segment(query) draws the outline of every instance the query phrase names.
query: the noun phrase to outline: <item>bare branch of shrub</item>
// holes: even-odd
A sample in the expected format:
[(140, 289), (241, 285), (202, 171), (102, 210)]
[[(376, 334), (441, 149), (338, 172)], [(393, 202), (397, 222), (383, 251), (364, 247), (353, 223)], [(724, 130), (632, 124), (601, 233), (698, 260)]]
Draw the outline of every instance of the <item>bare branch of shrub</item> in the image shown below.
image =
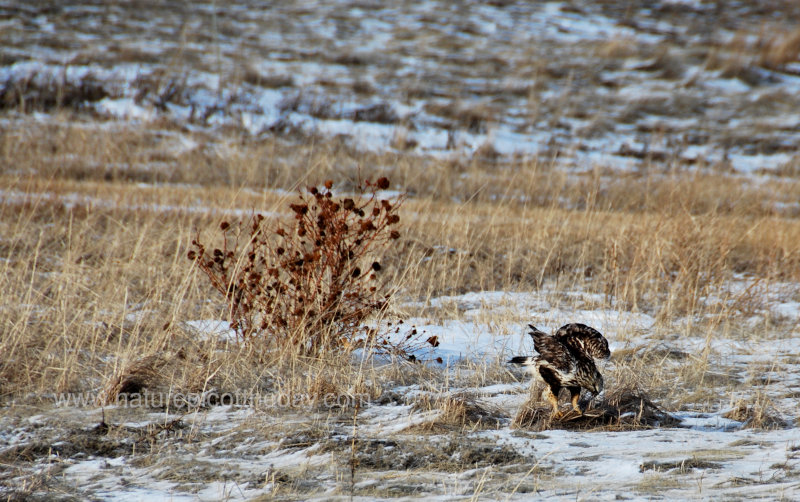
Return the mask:
[(208, 277), (213, 287), (225, 297), (232, 327), (243, 340), (308, 356), (319, 356), (331, 352), (349, 352), (357, 348), (370, 347), (379, 352), (398, 354), (407, 357), (414, 337), (410, 334), (405, 341), (397, 342), (365, 325), (365, 321), (384, 312), (391, 295), (387, 284), (379, 278), (384, 267), (379, 260), (384, 249), (401, 236), (396, 226), (400, 219), (397, 211), (404, 198), (394, 202), (379, 197), (380, 191), (390, 187), (389, 179), (381, 178), (375, 182), (365, 181), (357, 186), (358, 196), (334, 198), (330, 180), (321, 187), (309, 187), (289, 206), (295, 216), (292, 224), (268, 219), (257, 213), (248, 223), (221, 223), (224, 240), (222, 248), (210, 250), (197, 237), (188, 256)]

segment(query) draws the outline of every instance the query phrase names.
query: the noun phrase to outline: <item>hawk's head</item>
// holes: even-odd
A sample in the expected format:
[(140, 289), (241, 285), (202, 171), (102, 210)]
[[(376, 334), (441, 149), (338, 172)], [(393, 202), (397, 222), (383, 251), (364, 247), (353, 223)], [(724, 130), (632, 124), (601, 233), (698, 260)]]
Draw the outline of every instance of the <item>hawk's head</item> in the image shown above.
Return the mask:
[(591, 382), (589, 387), (586, 388), (595, 396), (602, 392), (604, 388), (604, 383), (603, 378), (599, 371), (595, 367), (593, 378), (591, 378)]

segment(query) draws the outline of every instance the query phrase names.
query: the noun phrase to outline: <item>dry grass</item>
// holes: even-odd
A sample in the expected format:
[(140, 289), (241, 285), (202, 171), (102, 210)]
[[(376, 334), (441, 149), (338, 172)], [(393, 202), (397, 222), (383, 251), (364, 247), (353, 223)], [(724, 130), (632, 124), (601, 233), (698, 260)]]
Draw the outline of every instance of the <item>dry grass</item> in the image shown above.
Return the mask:
[(739, 31), (728, 41), (710, 51), (706, 64), (708, 69), (720, 70), (722, 75), (728, 78), (737, 78), (751, 85), (758, 85), (764, 82), (764, 75), (757, 70), (761, 68), (777, 71), (786, 71), (786, 65), (797, 61), (800, 54), (800, 31), (795, 28), (781, 25), (764, 24), (755, 35), (752, 31)]
[[(502, 0), (451, 10), (446, 17), (359, 5), (381, 23), (356, 23), (345, 14), (290, 1), (280, 9), (208, 9), (200, 2), (152, 17), (156, 4), (64, 7), (51, 0), (36, 6), (7, 7), (0, 64), (44, 60), (63, 71), (64, 78), (18, 72), (0, 85), (0, 397), (3, 425), (19, 420), (36, 441), (2, 450), (0, 491), (21, 500), (49, 491), (86, 495), (59, 474), (75, 460), (127, 456), (130, 463), (181, 489), (197, 491), (220, 479), (241, 486), (273, 486), (265, 498), (416, 496), (442, 489), (445, 495), (502, 498), (491, 485), (540, 494), (566, 479), (527, 429), (628, 430), (674, 425), (664, 410), (716, 411), (731, 396), (727, 417), (753, 428), (779, 428), (796, 420), (786, 408), (798, 398), (764, 378), (793, 365), (744, 366), (715, 352), (715, 346), (792, 337), (798, 328), (770, 310), (774, 290), (800, 283), (800, 179), (791, 111), (799, 104), (792, 87), (800, 46), (792, 2), (766, 6), (747, 1), (736, 9), (689, 9), (612, 1), (560, 6), (559, 36), (535, 29), (519, 38), (488, 34), (481, 19), (495, 7), (530, 13), (542, 6)], [(361, 180), (384, 177), (409, 196), (400, 213), (402, 238), (382, 259), (387, 283), (398, 289), (388, 315), (472, 323), (509, 349), (525, 335), (511, 332), (533, 317), (580, 311), (651, 315), (656, 321), (646, 334), (638, 327), (605, 333), (626, 346), (601, 368), (608, 389), (582, 416), (569, 411), (558, 418), (536, 397), (510, 417), (506, 405), (519, 402), (515, 386), (481, 397), (471, 389), (518, 380), (503, 361), (464, 359), (448, 367), (338, 355), (279, 357), (232, 341), (191, 321), (226, 318), (226, 305), (184, 257), (199, 230), (215, 241), (220, 221), (248, 220), (254, 211), (291, 220), (287, 202), (301, 188), (330, 179), (347, 196)], [(219, 458), (311, 450), (307, 457), (330, 453), (330, 463), (226, 474), (229, 465), (193, 458), (201, 448)], [(646, 475), (635, 489), (648, 495), (679, 486), (674, 474), (718, 467), (718, 463), (690, 456), (640, 464)], [(105, 407), (98, 427), (94, 410), (66, 410), (82, 417), (76, 424), (27, 420), (40, 409), (52, 414), (54, 393), (91, 393)], [(461, 300), (430, 302), (440, 296), (494, 290), (542, 293), (548, 312), (515, 304), (476, 308)], [(191, 409), (218, 413), (223, 393), (252, 398), (256, 419), (231, 406), (232, 422), (205, 428), (188, 425)], [(605, 15), (622, 34), (575, 44), (569, 19)], [(156, 116), (145, 123), (117, 121), (95, 104), (122, 93)], [(121, 398), (151, 394), (204, 396), (207, 401), (131, 410), (105, 406)], [(354, 122), (356, 133), (335, 138), (288, 120), (292, 111), (309, 118)], [(133, 81), (65, 77), (85, 64), (104, 72), (123, 62), (142, 67)], [(373, 412), (430, 420), (379, 438), (394, 427), (352, 405), (365, 398)], [(509, 423), (531, 443), (531, 456), (493, 440), (491, 430)], [(365, 152), (353, 147), (375, 130), (393, 131), (392, 150)], [(539, 147), (535, 154), (500, 154), (516, 136)], [(247, 116), (276, 119), (257, 132), (245, 126)], [(702, 341), (697, 351), (677, 350), (683, 336)], [(337, 42), (363, 37), (374, 52)], [(414, 27), (383, 28), (394, 19), (415, 19)], [(733, 170), (751, 162), (757, 179)], [(135, 429), (122, 424), (137, 418), (149, 424)], [(307, 21), (335, 27), (309, 31)], [(153, 421), (153, 409), (164, 411), (164, 421)], [(778, 152), (785, 161), (758, 160)]]
[(759, 392), (747, 399), (740, 399), (733, 403), (732, 409), (723, 415), (726, 418), (738, 421), (743, 423), (745, 428), (764, 429), (784, 428), (790, 425), (784, 417), (779, 413), (769, 397), (765, 394)]
[(461, 431), (477, 430), (488, 428), (496, 428), (501, 425), (505, 416), (502, 411), (493, 406), (483, 402), (475, 396), (465, 393), (458, 393), (454, 395), (434, 396), (427, 394), (414, 402), (414, 410), (423, 412), (438, 410), (440, 414), (434, 419), (413, 429), (426, 432)]
[[(197, 229), (216, 228), (221, 219), (247, 218), (252, 210), (279, 212), (295, 189), (331, 179), (346, 192), (362, 180), (390, 176), (394, 188), (411, 194), (402, 211), (403, 239), (383, 259), (402, 300), (425, 301), (443, 295), (485, 290), (548, 290), (555, 304), (562, 293), (579, 290), (598, 294), (593, 307), (652, 314), (659, 334), (729, 337), (739, 319), (764, 309), (764, 292), (773, 282), (800, 282), (800, 186), (794, 161), (762, 170), (780, 175), (749, 184), (700, 158), (689, 161), (680, 155), (688, 145), (722, 150), (739, 143), (760, 152), (783, 151), (785, 137), (767, 123), (740, 130), (704, 123), (685, 131), (668, 124), (644, 124), (640, 118), (693, 118), (718, 112), (686, 77), (696, 70), (714, 70), (757, 87), (764, 83), (763, 71), (789, 71), (800, 49), (797, 27), (759, 21), (737, 26), (738, 35), (719, 40), (691, 35), (708, 31), (703, 23), (715, 15), (724, 26), (732, 21), (726, 13), (663, 11), (663, 18), (688, 27), (686, 44), (634, 44), (639, 39), (614, 36), (600, 43), (512, 47), (454, 54), (478, 40), (494, 43), (463, 18), (456, 38), (441, 29), (438, 18), (422, 16), (419, 30), (396, 29), (398, 45), (369, 55), (346, 47), (331, 51), (323, 34), (305, 34), (309, 51), (275, 49), (282, 61), (332, 63), (357, 75), (305, 85), (285, 67), (273, 73), (258, 65), (263, 47), (240, 32), (239, 14), (209, 20), (204, 10), (188, 5), (179, 9), (186, 25), (177, 33), (169, 16), (143, 24), (150, 8), (123, 10), (116, 30), (158, 40), (162, 31), (177, 34), (161, 55), (141, 50), (123, 37), (103, 49), (70, 40), (76, 17), (95, 15), (80, 9), (51, 17), (58, 29), (34, 41), (56, 52), (70, 49), (69, 64), (165, 61), (133, 82), (139, 100), (158, 110), (187, 103), (189, 68), (219, 75), (232, 103), (250, 89), (287, 88), (280, 111), (300, 110), (310, 116), (397, 125), (396, 152), (360, 152), (343, 139), (325, 138), (280, 122), (257, 136), (232, 122), (215, 129), (207, 128), (210, 110), (199, 110), (183, 123), (164, 115), (142, 127), (80, 112), (83, 104), (113, 93), (89, 74), (81, 81), (62, 79), (9, 80), (0, 86), (4, 121), (0, 127), (0, 312), (0, 396), (17, 397), (27, 393), (104, 390), (108, 398), (135, 389), (177, 388), (186, 391), (251, 388), (292, 395), (307, 387), (313, 395), (365, 391), (380, 395), (382, 382), (413, 382), (432, 377), (428, 370), (382, 369), (298, 357), (288, 366), (194, 330), (186, 321), (225, 318), (225, 310), (183, 258)], [(499, 155), (488, 141), (471, 155), (426, 156), (411, 139), (417, 118), (400, 118), (380, 90), (401, 94), (450, 133), (455, 153), (464, 134), (492, 133), (493, 126), (513, 120), (521, 131), (545, 125), (553, 131), (553, 143), (538, 155)], [(658, 403), (706, 402), (711, 379), (727, 392), (740, 383), (711, 371), (707, 353), (690, 360), (661, 355), (654, 349), (612, 369), (619, 380), (636, 373)], [(623, 171), (601, 165), (584, 165), (569, 173), (552, 159), (616, 129), (618, 124), (631, 124), (661, 147), (625, 147), (615, 153), (641, 159), (638, 169)], [(597, 90), (622, 88), (650, 78), (682, 84), (672, 95), (636, 99)], [(792, 93), (773, 89), (754, 102), (727, 103), (746, 115), (766, 108), (778, 115), (796, 104)], [(639, 5), (617, 12), (615, 2), (598, 2), (596, 11), (634, 28)], [(397, 67), (406, 54), (437, 64), (435, 74), (424, 68), (408, 79)], [(495, 367), (469, 369), (471, 386), (508, 378)], [(566, 143), (559, 138), (563, 119), (578, 119), (587, 124)], [(30, 36), (14, 25), (1, 35), (9, 48), (18, 48)], [(367, 99), (346, 112), (337, 100), (352, 92)], [(258, 30), (279, 31), (281, 20), (267, 15)], [(460, 311), (419, 309), (434, 318), (459, 317)], [(481, 320), (501, 331), (513, 320), (488, 316)], [(32, 110), (47, 110), (52, 120), (41, 121), (24, 114)], [(682, 396), (673, 390), (676, 376), (691, 384)], [(213, 22), (214, 30), (187, 30), (195, 22)], [(753, 19), (767, 19), (772, 11), (761, 6)], [(34, 23), (35, 7), (18, 13)], [(17, 54), (2, 50), (3, 61), (16, 62)], [(745, 282), (744, 289), (728, 289), (733, 278)], [(618, 333), (619, 339), (633, 340), (637, 333)], [(635, 367), (640, 360), (650, 361), (651, 368)], [(774, 12), (794, 10), (783, 3)]]
[[(404, 238), (386, 258), (404, 297), (422, 299), (477, 290), (529, 290), (555, 283), (558, 292), (582, 289), (603, 294), (608, 304), (626, 310), (650, 312), (666, 323), (679, 316), (716, 315), (718, 325), (753, 308), (759, 288), (728, 294), (722, 286), (738, 273), (763, 283), (800, 280), (800, 223), (765, 208), (764, 199), (785, 202), (800, 191), (795, 182), (768, 182), (751, 188), (722, 175), (666, 176), (655, 174), (610, 178), (599, 172), (569, 178), (533, 160), (498, 168), (478, 161), (465, 165), (409, 156), (358, 154), (332, 142), (293, 148), (283, 140), (238, 144), (226, 155), (209, 155), (205, 146), (169, 157), (169, 136), (131, 127), (101, 128), (24, 123), (0, 134), (0, 156), (3, 160), (2, 253), (3, 334), (2, 393), (7, 396), (29, 391), (65, 391), (119, 386), (143, 357), (168, 354), (184, 368), (171, 371), (186, 381), (231, 382), (241, 378), (250, 383), (266, 378), (264, 372), (246, 368), (254, 358), (185, 331), (185, 320), (225, 317), (220, 305), (207, 302), (212, 296), (184, 260), (186, 249), (197, 228), (214, 228), (222, 218), (285, 207), (286, 193), (258, 188), (291, 188), (330, 176), (345, 185), (375, 172), (358, 167), (396, 161), (395, 186), (417, 194), (403, 207)], [(723, 295), (718, 305), (704, 300), (712, 294)], [(152, 167), (155, 158), (170, 168)], [(211, 140), (198, 133), (197, 145)], [(240, 188), (260, 177), (254, 187)], [(459, 172), (460, 185), (450, 183)]]

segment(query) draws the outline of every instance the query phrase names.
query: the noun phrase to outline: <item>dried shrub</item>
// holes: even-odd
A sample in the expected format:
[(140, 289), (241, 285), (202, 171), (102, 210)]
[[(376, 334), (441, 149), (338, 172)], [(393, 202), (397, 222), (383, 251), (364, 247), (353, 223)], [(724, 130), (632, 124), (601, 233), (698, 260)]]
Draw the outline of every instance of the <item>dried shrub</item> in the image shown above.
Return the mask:
[(287, 96), (278, 104), (278, 108), (282, 115), (294, 112), (305, 114), (316, 118), (323, 119), (339, 118), (333, 109), (329, 98), (319, 93), (304, 91), (299, 91), (295, 93)]
[(232, 327), (246, 343), (263, 342), (266, 348), (291, 349), (284, 354), (319, 356), (333, 352), (348, 352), (361, 347), (370, 347), (381, 353), (390, 353), (408, 357), (417, 337), (410, 333), (401, 341), (394, 341), (363, 324), (369, 318), (385, 312), (390, 295), (388, 283), (379, 279), (384, 266), (377, 260), (384, 249), (401, 236), (396, 226), (400, 219), (397, 212), (402, 199), (393, 203), (378, 196), (380, 191), (391, 186), (388, 179), (382, 178), (373, 183), (365, 181), (356, 186), (358, 197), (333, 198), (331, 180), (322, 187), (310, 187), (288, 206), (295, 215), (290, 225), (255, 214), (248, 223), (221, 223), (224, 240), (223, 248), (210, 250), (197, 237), (188, 256), (208, 277), (212, 284), (225, 298)]
[(65, 108), (80, 109), (88, 103), (99, 101), (111, 95), (104, 85), (90, 73), (77, 81), (67, 80), (65, 68), (64, 75), (58, 76), (35, 73), (21, 78), (10, 77), (4, 82), (0, 82), (0, 110), (16, 108), (24, 112), (38, 111), (46, 111), (56, 108)]
[(399, 117), (393, 109), (392, 106), (386, 103), (379, 103), (376, 104), (356, 109), (353, 113), (353, 120), (356, 122), (362, 121), (386, 124), (394, 124), (399, 121)]
[(141, 76), (134, 81), (134, 86), (136, 90), (135, 100), (137, 104), (149, 103), (157, 109), (162, 112), (167, 110), (169, 104), (187, 105), (190, 101), (189, 97), (190, 89), (188, 85), (186, 76), (172, 76), (168, 75), (164, 72), (153, 72), (153, 73)]

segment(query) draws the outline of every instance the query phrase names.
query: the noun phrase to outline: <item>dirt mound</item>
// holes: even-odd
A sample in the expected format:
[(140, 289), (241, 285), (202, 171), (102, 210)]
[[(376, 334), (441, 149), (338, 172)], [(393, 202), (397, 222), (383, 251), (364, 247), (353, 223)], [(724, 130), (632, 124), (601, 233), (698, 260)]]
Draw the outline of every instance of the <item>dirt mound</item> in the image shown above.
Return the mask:
[(590, 403), (582, 414), (571, 409), (567, 412), (562, 411), (558, 416), (553, 416), (552, 409), (538, 400), (527, 401), (512, 422), (512, 428), (522, 428), (536, 430), (556, 429), (571, 430), (589, 430), (594, 429), (617, 430), (629, 430), (665, 426), (676, 426), (681, 422), (662, 410), (641, 391), (626, 389), (609, 393), (602, 401)]

